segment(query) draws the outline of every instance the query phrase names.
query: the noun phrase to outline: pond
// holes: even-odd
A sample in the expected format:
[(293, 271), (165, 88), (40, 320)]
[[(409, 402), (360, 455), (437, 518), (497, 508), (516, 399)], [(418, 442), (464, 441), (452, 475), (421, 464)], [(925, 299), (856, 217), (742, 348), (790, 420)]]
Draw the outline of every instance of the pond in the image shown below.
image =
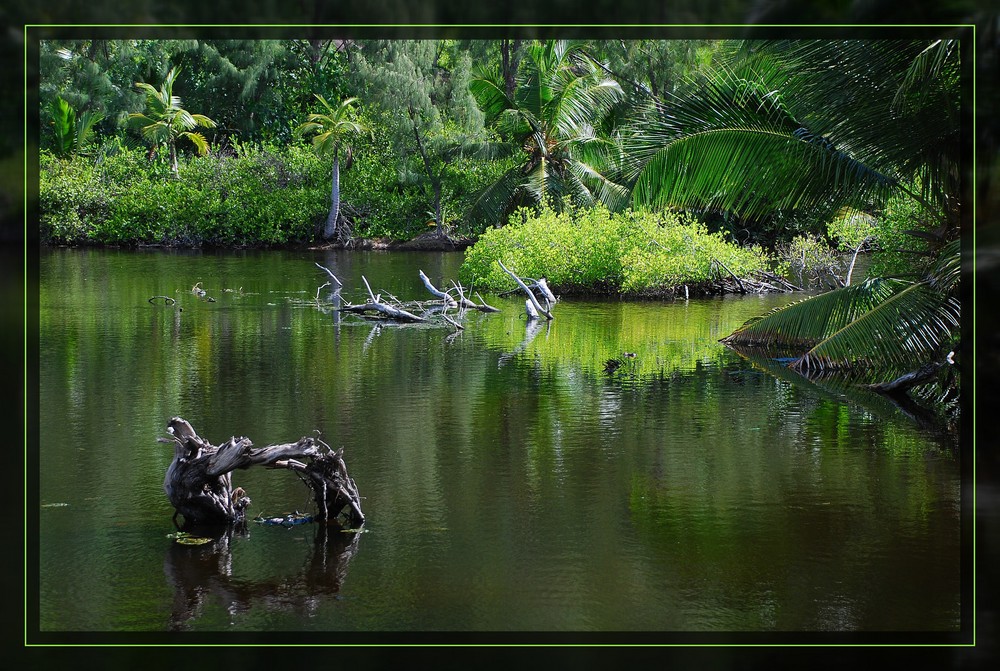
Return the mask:
[[(801, 296), (732, 297), (672, 302), (562, 301), (551, 323), (526, 326), (522, 297), (483, 296), (502, 312), (466, 314), (464, 332), (441, 327), (380, 325), (333, 311), (322, 263), (339, 275), (348, 301), (365, 301), (362, 274), (382, 296), (428, 299), (417, 273), (421, 269), (440, 287), (457, 277), (462, 254), (353, 252), (202, 253), (43, 249), (40, 267), (40, 420), (37, 462), (29, 462), (29, 501), (37, 523), (39, 632), (672, 632), (958, 632), (961, 625), (961, 465), (955, 437), (921, 427), (876, 395), (817, 387), (753, 364), (717, 342), (748, 318)], [(288, 528), (256, 525), (197, 547), (177, 545), (163, 481), (173, 448), (158, 442), (170, 417), (180, 415), (215, 445), (232, 436), (249, 436), (258, 447), (317, 434), (343, 454), (362, 496), (367, 521), (361, 533), (344, 533), (309, 524)], [(250, 517), (310, 509), (310, 492), (291, 472), (255, 468), (233, 473), (252, 498)], [(197, 282), (214, 301), (191, 294)], [(611, 357), (623, 364), (606, 373)]]

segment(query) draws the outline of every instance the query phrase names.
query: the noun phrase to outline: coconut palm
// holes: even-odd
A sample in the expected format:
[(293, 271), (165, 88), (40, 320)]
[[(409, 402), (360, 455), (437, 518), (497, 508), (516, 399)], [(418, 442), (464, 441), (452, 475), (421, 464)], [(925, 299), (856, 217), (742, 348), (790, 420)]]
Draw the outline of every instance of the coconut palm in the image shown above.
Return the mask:
[(321, 94), (313, 94), (326, 110), (326, 113), (312, 113), (308, 115), (307, 120), (296, 128), (296, 135), (303, 136), (313, 133), (317, 133), (312, 139), (312, 144), (317, 155), (321, 157), (332, 157), (331, 205), (323, 231), (323, 237), (328, 240), (337, 234), (337, 225), (340, 209), (340, 156), (342, 149), (349, 164), (354, 153), (351, 141), (365, 132), (365, 127), (356, 119), (354, 105), (358, 98), (350, 98), (343, 100), (335, 109)]
[(140, 126), (143, 138), (155, 146), (164, 145), (168, 146), (171, 169), (174, 176), (178, 176), (177, 142), (181, 139), (187, 139), (194, 145), (199, 155), (207, 154), (210, 146), (204, 135), (194, 130), (198, 127), (211, 128), (216, 126), (215, 121), (204, 115), (191, 113), (182, 107), (181, 99), (173, 94), (173, 87), (180, 70), (175, 66), (169, 70), (159, 90), (146, 82), (136, 82), (135, 86), (146, 94), (146, 109), (144, 113), (134, 113), (129, 115), (130, 123)]
[(720, 210), (752, 218), (781, 210), (851, 206), (859, 209), (883, 205), (890, 196), (905, 193), (940, 215), (938, 224), (956, 225), (961, 143), (958, 46), (955, 41), (811, 41), (742, 42), (733, 48), (729, 62), (706, 81), (698, 93), (682, 98), (668, 95), (664, 101), (667, 114), (649, 115), (628, 147), (633, 169), (635, 205)]
[(601, 135), (600, 124), (616, 103), (624, 98), (618, 82), (606, 76), (585, 52), (583, 43), (564, 41), (548, 41), (529, 45), (520, 64), (513, 96), (509, 96), (507, 84), (500, 69), (478, 71), (469, 86), (486, 118), (486, 122), (498, 131), (504, 140), (523, 151), (522, 160), (479, 194), (470, 211), (470, 218), (503, 224), (514, 209), (520, 206), (539, 203), (548, 198), (557, 208), (566, 196), (582, 207), (600, 202), (615, 210), (627, 203), (628, 190), (609, 176), (608, 167), (617, 155), (616, 144)]
[(732, 60), (693, 97), (666, 99), (667, 115), (649, 115), (632, 144), (634, 199), (635, 205), (722, 210), (753, 218), (780, 210), (847, 207), (865, 210), (882, 208), (890, 197), (909, 196), (933, 214), (916, 233), (933, 241), (931, 262), (913, 278), (876, 278), (794, 304), (747, 323), (724, 341), (734, 345), (781, 345), (809, 349), (792, 364), (802, 371), (867, 365), (901, 367), (941, 355), (939, 350), (958, 336), (959, 303), (957, 299), (960, 143), (958, 46), (955, 42), (884, 41), (812, 41), (739, 44)]

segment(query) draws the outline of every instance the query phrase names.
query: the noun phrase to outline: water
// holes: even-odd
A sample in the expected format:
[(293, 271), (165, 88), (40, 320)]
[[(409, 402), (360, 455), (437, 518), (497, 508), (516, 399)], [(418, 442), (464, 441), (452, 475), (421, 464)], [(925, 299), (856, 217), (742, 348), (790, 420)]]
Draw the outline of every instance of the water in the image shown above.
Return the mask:
[[(916, 425), (884, 400), (858, 391), (846, 393), (773, 375), (717, 343), (744, 320), (799, 296), (739, 297), (659, 303), (561, 301), (552, 323), (525, 327), (522, 299), (484, 296), (501, 314), (468, 314), (464, 332), (421, 326), (380, 326), (332, 312), (320, 262), (339, 274), (347, 301), (365, 301), (362, 274), (383, 297), (427, 298), (416, 272), (421, 268), (440, 287), (457, 277), (460, 254), (273, 252), (237, 254), (45, 250), (40, 261), (40, 449), (29, 480), (29, 505), (37, 506), (40, 631), (529, 632), (959, 631), (960, 625), (960, 462), (953, 438)], [(168, 540), (173, 512), (161, 487), (173, 448), (155, 441), (176, 414), (214, 443), (246, 434), (258, 447), (320, 432), (329, 444), (342, 447), (369, 519), (362, 534), (325, 533), (316, 525), (286, 528), (257, 526), (196, 548)], [(233, 474), (253, 499), (251, 516), (309, 509), (311, 495), (292, 473), (255, 468)], [(625, 361), (612, 375), (603, 371), (610, 357)], [(173, 307), (147, 301), (157, 295), (177, 299)], [(214, 303), (190, 293), (198, 282)]]

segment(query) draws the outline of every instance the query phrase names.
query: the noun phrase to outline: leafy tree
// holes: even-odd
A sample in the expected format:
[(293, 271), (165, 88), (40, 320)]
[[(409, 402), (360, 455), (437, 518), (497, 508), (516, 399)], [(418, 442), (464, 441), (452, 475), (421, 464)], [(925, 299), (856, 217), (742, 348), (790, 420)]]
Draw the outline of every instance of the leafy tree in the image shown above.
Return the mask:
[(419, 185), (424, 191), (437, 236), (444, 235), (446, 222), (445, 202), (461, 196), (454, 187), (462, 182), (451, 173), (462, 158), (473, 155), (489, 159), (489, 147), (483, 131), (483, 117), (469, 91), (471, 60), (467, 52), (452, 41), (422, 41), (384, 41), (365, 43), (355, 56), (358, 84), (383, 112), (383, 117), (399, 153), (398, 170), (401, 182)]
[(159, 90), (146, 82), (136, 82), (135, 86), (146, 94), (146, 112), (129, 114), (130, 122), (140, 126), (143, 138), (155, 146), (164, 145), (168, 147), (172, 174), (178, 178), (178, 168), (176, 144), (182, 138), (190, 141), (201, 155), (207, 154), (210, 145), (201, 133), (193, 130), (198, 127), (212, 128), (216, 125), (213, 120), (202, 114), (193, 114), (182, 107), (182, 103), (179, 97), (173, 95), (173, 86), (179, 72), (178, 68), (170, 68)]
[(557, 206), (568, 196), (580, 207), (601, 202), (614, 211), (627, 202), (627, 189), (608, 176), (617, 154), (615, 141), (602, 136), (599, 126), (614, 105), (624, 98), (620, 85), (606, 74), (585, 51), (583, 42), (549, 41), (527, 45), (518, 70), (514, 95), (508, 95), (507, 81), (500, 67), (482, 68), (473, 79), (470, 87), (489, 124), (499, 132), (502, 138), (523, 151), (522, 161), (485, 189), (474, 204), (470, 216), (501, 225), (515, 208), (548, 200)]
[(194, 108), (210, 110), (219, 127), (215, 134), (237, 135), (243, 142), (267, 140), (290, 141), (292, 134), (292, 120), (300, 118), (306, 107), (314, 102), (311, 92), (330, 94), (325, 88), (319, 88), (306, 76), (309, 66), (293, 41), (279, 40), (247, 39), (243, 40), (198, 40), (172, 55), (172, 60), (185, 70), (183, 99)]
[[(158, 80), (164, 77), (169, 68), (170, 54), (187, 46), (187, 41), (165, 40), (95, 40), (47, 40), (40, 44), (39, 65), (40, 71), (39, 94), (43, 117), (48, 116), (51, 103), (58, 96), (67, 101), (81, 118), (88, 111), (102, 116), (102, 120), (94, 125), (95, 134), (112, 134), (128, 124), (128, 114), (143, 109), (145, 94), (133, 86), (134, 82)], [(55, 140), (51, 135), (46, 135), (46, 141)]]
[(332, 239), (337, 233), (337, 224), (340, 211), (340, 156), (343, 151), (349, 164), (353, 156), (352, 141), (366, 130), (356, 119), (354, 107), (357, 98), (344, 99), (335, 109), (321, 94), (315, 94), (316, 99), (324, 106), (326, 113), (310, 113), (306, 121), (296, 128), (296, 134), (300, 136), (317, 133), (312, 139), (313, 148), (319, 156), (333, 158), (331, 185), (331, 205), (323, 231), (323, 238)]

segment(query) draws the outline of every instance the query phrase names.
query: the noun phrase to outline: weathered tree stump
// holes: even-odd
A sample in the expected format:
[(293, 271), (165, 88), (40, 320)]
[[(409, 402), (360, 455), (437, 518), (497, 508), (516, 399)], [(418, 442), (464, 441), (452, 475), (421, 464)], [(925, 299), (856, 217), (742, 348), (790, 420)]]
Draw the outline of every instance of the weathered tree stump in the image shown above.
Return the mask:
[(214, 446), (200, 436), (186, 420), (174, 416), (166, 427), (172, 438), (161, 438), (159, 442), (174, 443), (175, 455), (165, 475), (164, 489), (177, 514), (183, 515), (186, 523), (194, 525), (234, 523), (243, 520), (250, 498), (242, 488), (232, 486), (232, 471), (257, 465), (294, 470), (312, 491), (318, 510), (315, 519), (323, 521), (333, 521), (343, 512), (353, 526), (359, 526), (365, 521), (356, 484), (348, 474), (342, 449), (335, 451), (322, 441), (312, 437), (304, 437), (295, 442), (254, 449), (249, 437), (231, 438), (220, 446)]

